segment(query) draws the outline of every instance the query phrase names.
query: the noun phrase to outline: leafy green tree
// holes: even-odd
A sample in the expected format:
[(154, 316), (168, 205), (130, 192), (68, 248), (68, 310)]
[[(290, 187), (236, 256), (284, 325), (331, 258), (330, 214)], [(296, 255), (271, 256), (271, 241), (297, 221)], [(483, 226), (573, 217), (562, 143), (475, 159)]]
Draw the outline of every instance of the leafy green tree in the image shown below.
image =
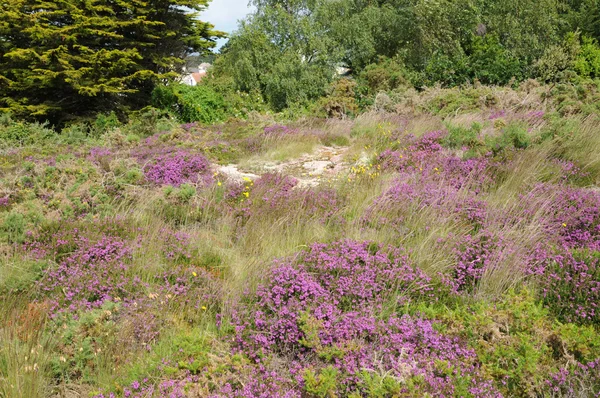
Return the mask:
[(275, 110), (281, 110), (293, 103), (300, 103), (315, 99), (323, 95), (326, 87), (333, 77), (336, 63), (340, 58), (337, 46), (318, 19), (318, 1), (292, 0), (288, 1), (268, 0), (256, 0), (257, 11), (241, 24), (237, 33), (232, 36), (220, 59), (215, 65), (215, 75), (229, 74), (233, 76), (237, 89), (247, 92), (258, 91), (262, 94), (266, 102)]
[(480, 20), (480, 3), (476, 0), (455, 1), (451, 0), (430, 1), (426, 0), (413, 0), (413, 31), (412, 38), (407, 44), (407, 64), (418, 69), (430, 63), (432, 59), (456, 60), (460, 64), (465, 52), (464, 48), (474, 34)]
[(337, 1), (333, 2), (324, 2), (319, 9), (319, 20), (322, 25), (327, 27), (326, 31), (337, 44), (341, 56), (340, 61), (355, 70), (359, 70), (377, 61), (380, 56), (392, 58), (396, 55), (410, 38), (413, 33), (410, 29), (412, 15), (403, 8), (399, 8), (386, 2), (379, 4), (375, 2), (351, 1)]
[(121, 0), (117, 1), (105, 0), (90, 1), (78, 0), (12, 0), (0, 4), (0, 110), (10, 112), (20, 117), (50, 121), (59, 125), (73, 119), (92, 116), (98, 112), (125, 111), (143, 107), (149, 103), (151, 92), (157, 82), (171, 79), (177, 76), (186, 56), (192, 53), (206, 53), (214, 44), (214, 39), (224, 35), (213, 30), (213, 26), (197, 19), (197, 14), (206, 7), (208, 0)]
[(564, 40), (560, 44), (549, 46), (540, 58), (533, 64), (533, 70), (536, 77), (545, 82), (557, 82), (570, 79), (575, 76), (575, 64), (581, 53), (580, 34), (571, 32), (567, 34)]
[(486, 31), (497, 35), (502, 45), (509, 50), (519, 59), (530, 65), (543, 54), (548, 47), (559, 43), (567, 24), (565, 20), (561, 18), (561, 12), (566, 5), (560, 0), (482, 0), (481, 13), (481, 20)]
[(600, 40), (600, 3), (596, 0), (566, 0), (561, 16), (568, 24), (568, 29), (571, 31), (581, 31), (583, 35)]

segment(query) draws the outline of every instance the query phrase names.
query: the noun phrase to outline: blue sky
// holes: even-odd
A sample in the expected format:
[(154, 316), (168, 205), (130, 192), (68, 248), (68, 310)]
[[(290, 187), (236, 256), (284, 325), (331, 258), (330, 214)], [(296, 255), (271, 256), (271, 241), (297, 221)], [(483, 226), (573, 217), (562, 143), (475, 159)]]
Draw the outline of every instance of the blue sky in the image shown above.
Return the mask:
[[(201, 19), (214, 24), (216, 29), (230, 33), (236, 29), (238, 20), (243, 18), (253, 9), (248, 4), (249, 0), (212, 0), (209, 4), (208, 8), (200, 16)], [(225, 43), (227, 39), (223, 39), (218, 42), (219, 47)]]

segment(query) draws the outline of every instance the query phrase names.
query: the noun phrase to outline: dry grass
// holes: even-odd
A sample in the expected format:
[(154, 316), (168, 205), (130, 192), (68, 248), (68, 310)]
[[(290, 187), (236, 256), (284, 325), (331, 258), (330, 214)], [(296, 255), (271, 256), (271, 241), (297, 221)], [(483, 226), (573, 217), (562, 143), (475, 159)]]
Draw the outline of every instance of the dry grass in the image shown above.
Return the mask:
[(5, 295), (0, 306), (0, 397), (6, 398), (45, 397), (49, 395), (49, 352), (52, 338), (43, 332), (47, 319), (46, 306), (42, 303), (26, 303), (21, 296)]

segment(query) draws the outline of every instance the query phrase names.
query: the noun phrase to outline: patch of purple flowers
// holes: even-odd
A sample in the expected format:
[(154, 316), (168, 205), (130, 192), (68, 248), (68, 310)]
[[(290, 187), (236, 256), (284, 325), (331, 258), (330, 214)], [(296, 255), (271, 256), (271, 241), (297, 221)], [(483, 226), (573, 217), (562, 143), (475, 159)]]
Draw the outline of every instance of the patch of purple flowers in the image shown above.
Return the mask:
[(150, 182), (157, 185), (171, 185), (177, 187), (185, 183), (200, 183), (207, 184), (212, 181), (210, 163), (203, 155), (197, 154), (191, 154), (185, 151), (179, 151), (177, 152), (158, 156), (149, 162), (143, 169), (146, 179)]
[(415, 300), (428, 298), (432, 293), (431, 281), (425, 274), (410, 264), (407, 256), (397, 249), (364, 242), (343, 241), (330, 244), (315, 244), (296, 258), (277, 262), (267, 283), (259, 287), (255, 298), (240, 309), (235, 318), (236, 347), (262, 367), (273, 357), (283, 359), (290, 378), (296, 381), (300, 390), (306, 381), (306, 373), (332, 367), (338, 372), (336, 394), (345, 396), (351, 393), (366, 393), (364, 382), (370, 372), (389, 375), (398, 381), (402, 392), (409, 393), (409, 380), (423, 380), (416, 388), (419, 393), (440, 396), (452, 395), (454, 389), (454, 380), (470, 375), (469, 384), (476, 396), (498, 396), (479, 372), (475, 354), (458, 340), (439, 333), (431, 321), (406, 315), (383, 317), (377, 315), (387, 306), (401, 306)]
[(128, 242), (116, 237), (105, 236), (96, 241), (91, 241), (83, 237), (78, 238), (75, 243), (76, 249), (62, 260), (56, 267), (52, 267), (47, 270), (46, 276), (39, 282), (43, 291), (50, 293), (59, 291), (61, 294), (51, 294), (51, 310), (59, 312), (83, 309), (99, 308), (107, 301), (112, 301), (117, 297), (123, 298), (127, 296), (131, 286), (137, 281), (122, 276), (128, 269), (132, 253), (132, 249)]

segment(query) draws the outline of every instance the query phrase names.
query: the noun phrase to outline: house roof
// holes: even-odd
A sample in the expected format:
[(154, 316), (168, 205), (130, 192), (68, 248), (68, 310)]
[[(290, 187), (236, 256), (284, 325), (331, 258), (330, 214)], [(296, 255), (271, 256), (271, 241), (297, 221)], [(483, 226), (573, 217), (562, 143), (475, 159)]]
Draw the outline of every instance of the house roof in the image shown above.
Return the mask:
[(191, 74), (196, 83), (200, 82), (205, 75), (206, 77), (207, 72), (206, 71), (202, 71), (200, 72), (195, 72)]

